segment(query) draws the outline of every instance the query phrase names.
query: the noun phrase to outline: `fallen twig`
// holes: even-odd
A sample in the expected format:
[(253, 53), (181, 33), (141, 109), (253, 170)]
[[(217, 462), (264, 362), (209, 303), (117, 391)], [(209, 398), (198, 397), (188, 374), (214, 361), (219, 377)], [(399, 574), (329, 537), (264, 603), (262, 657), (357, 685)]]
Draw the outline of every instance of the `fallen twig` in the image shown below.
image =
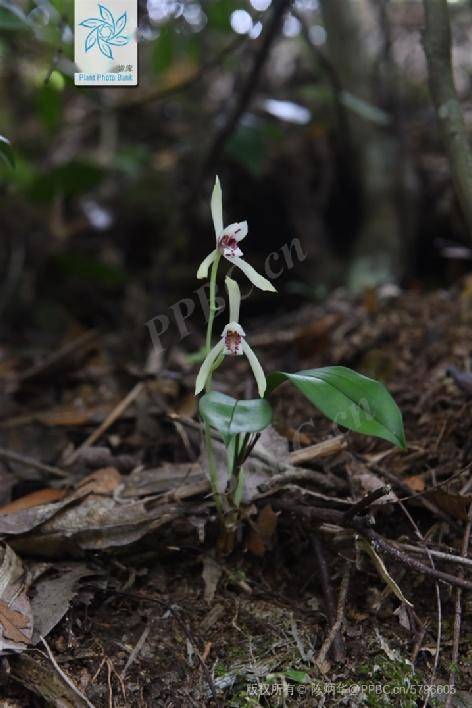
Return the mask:
[[(451, 669), (449, 677), (449, 690), (455, 686), (455, 681), (459, 655), (459, 647), (461, 628), (462, 605), (461, 603), (462, 589), (458, 587), (456, 590), (455, 602), (454, 621), (453, 640)], [(469, 506), (468, 519), (464, 532), (461, 551), (463, 557), (467, 557), (472, 527), (472, 504)], [(448, 694), (445, 708), (449, 708), (452, 704), (452, 694)]]
[(133, 388), (115, 407), (101, 424), (72, 454), (67, 461), (68, 464), (72, 464), (76, 459), (77, 455), (85, 449), (91, 447), (116, 420), (120, 418), (122, 414), (137, 398), (141, 393), (145, 385), (144, 382), (138, 382)]
[(339, 591), (335, 622), (332, 626), (328, 635), (323, 643), (323, 644), (315, 660), (315, 662), (321, 670), (327, 655), (341, 627), (344, 617), (344, 612), (350, 576), (350, 561), (347, 561), (345, 565), (344, 571)]
[(40, 471), (62, 478), (69, 476), (67, 473), (59, 468), (40, 462), (28, 456), (2, 448), (0, 448), (0, 457), (23, 465), (32, 467)]
[(45, 639), (41, 635), (41, 641), (45, 647), (50, 660), (56, 670), (63, 680), (68, 686), (80, 699), (84, 701), (88, 708), (95, 708), (94, 706), (86, 697), (76, 686), (74, 683), (60, 667), (52, 653), (52, 652)]
[(472, 559), (470, 558), (460, 556), (451, 554), (433, 549), (426, 549), (411, 544), (392, 542), (392, 544), (406, 551), (422, 555), (428, 555), (428, 550), (432, 557), (445, 562), (468, 566), (472, 566)]
[(346, 511), (344, 515), (344, 525), (348, 525), (349, 521), (372, 505), (376, 501), (382, 497), (385, 496), (391, 492), (391, 485), (385, 485), (368, 494), (351, 506), (351, 508)]
[(287, 511), (318, 522), (334, 524), (345, 528), (349, 528), (356, 531), (371, 543), (375, 551), (382, 551), (402, 564), (421, 574), (427, 575), (450, 585), (472, 591), (472, 582), (468, 581), (463, 578), (432, 568), (409, 556), (398, 548), (392, 545), (373, 529), (368, 527), (365, 520), (361, 517), (355, 517), (351, 519), (348, 525), (344, 525), (344, 513), (334, 509), (328, 509), (303, 505), (297, 502), (275, 498), (271, 498), (270, 502), (273, 508)]
[(335, 455), (343, 450), (347, 447), (346, 435), (339, 435), (290, 453), (289, 458), (289, 463), (295, 466), (304, 464), (316, 460)]
[(132, 664), (136, 659), (142, 649), (151, 629), (152, 623), (148, 622), (143, 631), (135, 646), (130, 654), (126, 663), (120, 675), (121, 679), (123, 679), (126, 673)]
[[(322, 542), (317, 534), (313, 534), (311, 538), (311, 544), (316, 557), (325, 604), (328, 619), (331, 624), (334, 624), (336, 618), (335, 613), (335, 605), (333, 597), (333, 591), (328, 571), (326, 560), (324, 555)], [(337, 631), (334, 637), (333, 644), (333, 657), (335, 662), (339, 662), (343, 660), (345, 656), (345, 649), (341, 633)]]

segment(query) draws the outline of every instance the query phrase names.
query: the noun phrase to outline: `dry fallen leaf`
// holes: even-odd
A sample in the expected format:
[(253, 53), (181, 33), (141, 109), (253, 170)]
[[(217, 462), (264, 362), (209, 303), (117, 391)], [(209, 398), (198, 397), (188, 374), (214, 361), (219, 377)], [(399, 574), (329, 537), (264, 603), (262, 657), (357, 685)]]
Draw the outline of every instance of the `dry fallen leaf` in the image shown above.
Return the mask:
[(441, 489), (436, 489), (426, 494), (426, 498), (434, 502), (438, 508), (447, 513), (462, 521), (467, 521), (469, 508), (472, 502), (472, 495), (463, 495), (451, 493)]
[(19, 558), (9, 546), (2, 544), (0, 548), (0, 655), (10, 652), (22, 652), (32, 640), (33, 625), (31, 606), (27, 597), (23, 580), (24, 573), (22, 564)]
[(27, 630), (30, 624), (30, 620), (23, 613), (10, 609), (7, 604), (0, 600), (0, 625), (2, 625), (3, 636), (7, 639), (13, 640), (14, 642), (28, 644), (30, 638), (22, 630)]
[(254, 526), (251, 530), (247, 543), (247, 549), (256, 556), (263, 556), (267, 550), (271, 548), (273, 537), (277, 528), (278, 514), (274, 512), (270, 504), (263, 507)]
[(96, 574), (98, 572), (89, 568), (83, 563), (64, 563), (54, 564), (50, 571), (43, 573), (33, 585), (31, 604), (34, 622), (34, 628), (32, 643), (37, 644), (42, 636), (46, 637), (68, 611), (71, 602), (78, 589), (78, 583), (84, 577)]
[(42, 505), (51, 503), (62, 500), (66, 494), (66, 490), (50, 489), (49, 488), (33, 492), (7, 504), (0, 507), (0, 514), (7, 514), (16, 512)]
[(107, 467), (99, 470), (92, 473), (80, 481), (75, 492), (71, 496), (71, 498), (78, 498), (88, 494), (112, 494), (121, 482), (122, 478), (118, 470), (112, 467)]
[(425, 482), (423, 478), (419, 475), (411, 475), (411, 476), (404, 478), (403, 481), (412, 491), (416, 492), (420, 492), (424, 491), (425, 487)]

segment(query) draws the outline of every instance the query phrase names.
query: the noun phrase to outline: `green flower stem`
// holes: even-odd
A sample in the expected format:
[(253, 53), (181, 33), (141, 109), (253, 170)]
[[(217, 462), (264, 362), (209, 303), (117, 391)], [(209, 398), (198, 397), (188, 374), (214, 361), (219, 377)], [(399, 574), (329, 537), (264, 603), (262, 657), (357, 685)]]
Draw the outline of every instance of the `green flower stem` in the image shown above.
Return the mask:
[(209, 310), (209, 317), (207, 326), (206, 341), (206, 354), (208, 354), (211, 348), (214, 319), (217, 311), (216, 302), (216, 284), (218, 267), (221, 257), (220, 253), (218, 253), (212, 265), (210, 276)]
[[(217, 510), (219, 516), (222, 521), (224, 520), (224, 514), (221, 499), (218, 490), (218, 476), (213, 447), (210, 426), (206, 421), (204, 427), (205, 444), (206, 446), (210, 480)], [(209, 311), (206, 338), (205, 355), (207, 355), (211, 349), (212, 344), (213, 326), (217, 309), (216, 304), (216, 288), (217, 274), (219, 263), (221, 257), (218, 253), (212, 265), (210, 276)], [(207, 380), (206, 387), (207, 392), (211, 391), (212, 377), (211, 373)]]
[(224, 513), (221, 498), (218, 489), (218, 477), (212, 442), (211, 432), (209, 424), (205, 421), (204, 429), (204, 433), (210, 479), (212, 489), (216, 507), (219, 517), (224, 524)]

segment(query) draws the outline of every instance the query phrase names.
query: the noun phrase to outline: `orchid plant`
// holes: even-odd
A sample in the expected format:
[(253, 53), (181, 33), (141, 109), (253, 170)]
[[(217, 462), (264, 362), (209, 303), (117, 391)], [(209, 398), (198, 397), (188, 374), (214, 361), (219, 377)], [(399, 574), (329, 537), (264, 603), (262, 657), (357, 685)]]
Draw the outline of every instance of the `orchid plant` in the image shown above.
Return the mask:
[[(218, 270), (222, 258), (242, 271), (254, 286), (264, 291), (276, 293), (275, 287), (245, 260), (239, 244), (248, 235), (248, 225), (245, 221), (224, 226), (221, 182), (216, 178), (211, 199), (211, 208), (216, 240), (215, 248), (202, 262), (197, 273), (198, 278), (209, 278), (209, 294), (210, 304), (203, 363), (197, 376), (195, 390), (196, 396), (205, 391), (199, 402), (200, 415), (203, 419), (210, 480), (217, 510), (226, 530), (234, 525), (243, 494), (244, 478), (243, 467), (262, 431), (272, 423), (272, 410), (267, 397), (276, 387), (288, 380), (324, 414), (335, 423), (353, 431), (382, 438), (401, 448), (406, 448), (401, 412), (383, 384), (342, 366), (331, 366), (292, 373), (274, 372), (266, 376), (259, 360), (247, 341), (245, 331), (240, 323), (241, 294), (237, 282), (230, 277), (224, 277), (229, 303), (229, 318), (217, 343), (213, 345), (213, 329), (216, 312), (216, 290)], [(252, 400), (239, 400), (211, 389), (213, 374), (226, 357), (246, 356), (256, 381), (259, 398)], [(220, 477), (215, 458), (212, 441), (215, 435), (220, 436), (226, 448), (228, 485), (224, 493), (219, 490)]]

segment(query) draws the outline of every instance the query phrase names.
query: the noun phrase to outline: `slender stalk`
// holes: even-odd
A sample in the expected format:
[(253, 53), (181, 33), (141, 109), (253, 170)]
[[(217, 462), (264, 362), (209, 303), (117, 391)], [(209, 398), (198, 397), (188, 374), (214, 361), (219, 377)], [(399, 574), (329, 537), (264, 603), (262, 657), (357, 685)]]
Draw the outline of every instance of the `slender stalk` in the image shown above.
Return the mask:
[(216, 507), (221, 520), (223, 520), (224, 514), (220, 495), (218, 489), (218, 477), (212, 442), (211, 432), (209, 424), (205, 421), (204, 431), (205, 443), (206, 447), (210, 480)]
[(212, 342), (212, 336), (214, 320), (217, 311), (216, 302), (216, 282), (219, 263), (221, 257), (219, 253), (218, 253), (212, 265), (210, 277), (209, 311), (209, 315), (207, 327), (206, 340), (206, 354), (208, 354), (211, 348)]
[[(210, 479), (212, 489), (218, 514), (222, 520), (224, 516), (222, 503), (220, 495), (218, 491), (218, 476), (213, 447), (211, 432), (209, 424), (205, 420), (204, 425), (204, 433)], [(216, 304), (216, 288), (217, 274), (220, 257), (218, 253), (212, 265), (210, 276), (209, 311), (206, 338), (205, 354), (207, 355), (211, 349), (212, 344), (213, 326), (217, 309)], [(212, 377), (211, 372), (206, 384), (206, 392), (211, 391)]]

